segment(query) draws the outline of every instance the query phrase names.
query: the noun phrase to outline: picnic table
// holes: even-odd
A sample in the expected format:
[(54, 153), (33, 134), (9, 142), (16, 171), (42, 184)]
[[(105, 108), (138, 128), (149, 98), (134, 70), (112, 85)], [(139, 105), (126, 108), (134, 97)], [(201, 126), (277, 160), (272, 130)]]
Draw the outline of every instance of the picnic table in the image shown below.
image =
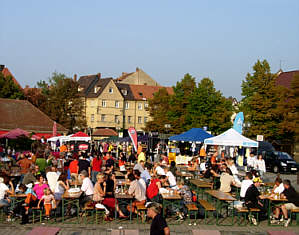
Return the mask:
[[(219, 223), (219, 214), (224, 206), (227, 207), (229, 202), (233, 202), (237, 200), (237, 199), (232, 196), (228, 193), (226, 193), (216, 190), (206, 190), (205, 192), (209, 195), (215, 199), (216, 199), (216, 209), (217, 213), (216, 222), (217, 225), (221, 225)], [(234, 213), (232, 213), (232, 223), (230, 224), (225, 224), (230, 226), (233, 225), (234, 219)], [(232, 208), (234, 208), (233, 206)]]
[(73, 222), (75, 223), (79, 222), (79, 209), (80, 211), (79, 199), (81, 195), (83, 192), (81, 191), (77, 193), (70, 193), (66, 190), (63, 195), (62, 198), (62, 221), (64, 224), (65, 218), (65, 212), (66, 206), (70, 206), (67, 208), (70, 209), (73, 205), (76, 208), (77, 212), (77, 222)]
[(193, 180), (190, 180), (191, 185), (194, 185), (190, 187), (193, 188), (193, 187), (197, 188), (195, 189), (197, 196), (197, 200), (198, 198), (198, 197), (201, 191), (202, 197), (203, 198), (204, 193), (204, 189), (212, 189), (213, 185), (212, 183), (204, 181), (203, 179), (192, 179)]
[(271, 218), (270, 218), (272, 211), (271, 205), (272, 203), (275, 207), (275, 203), (276, 205), (283, 202), (286, 203), (288, 200), (284, 198), (277, 197), (273, 197), (269, 196), (270, 197), (265, 197), (266, 200), (268, 200), (268, 225), (270, 226), (272, 225), (273, 227), (273, 224), (270, 223)]
[(22, 203), (24, 202), (26, 198), (26, 194), (22, 194), (24, 193), (20, 194), (13, 194), (9, 196), (11, 199), (11, 209), (14, 209), (15, 208), (17, 204)]
[(167, 206), (171, 205), (175, 205), (180, 206), (181, 204), (182, 197), (177, 193), (172, 193), (174, 194), (168, 193), (163, 193), (161, 194), (162, 196), (162, 209), (163, 207), (162, 211), (162, 215), (164, 218), (165, 214), (165, 211), (163, 210), (165, 210)]
[[(117, 203), (120, 204), (122, 202), (128, 203), (126, 202), (129, 201), (130, 207), (131, 209), (132, 207), (132, 203), (134, 199), (134, 196), (127, 193), (115, 193), (115, 199), (118, 199), (116, 200), (115, 201), (115, 208), (117, 207)], [(130, 221), (132, 221), (132, 211), (130, 211)], [(115, 220), (117, 217), (117, 212), (115, 209)]]

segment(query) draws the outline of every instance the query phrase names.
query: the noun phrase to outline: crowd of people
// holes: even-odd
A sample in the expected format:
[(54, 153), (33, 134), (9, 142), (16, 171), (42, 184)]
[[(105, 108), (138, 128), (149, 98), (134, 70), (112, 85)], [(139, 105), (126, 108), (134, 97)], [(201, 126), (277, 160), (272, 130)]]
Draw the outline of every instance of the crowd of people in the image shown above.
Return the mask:
[[(128, 218), (129, 214), (137, 214), (137, 205), (145, 205), (149, 202), (153, 203), (150, 213), (157, 214), (161, 210), (156, 207), (162, 203), (161, 193), (176, 193), (181, 195), (183, 201), (180, 205), (167, 208), (169, 214), (174, 214), (178, 220), (184, 220), (187, 214), (187, 205), (196, 201), (196, 194), (185, 181), (178, 178), (179, 168), (174, 161), (169, 162), (167, 156), (162, 155), (156, 163), (146, 156), (144, 149), (138, 148), (136, 153), (131, 149), (123, 149), (119, 147), (117, 157), (113, 145), (105, 143), (96, 151), (73, 151), (70, 146), (62, 145), (57, 153), (52, 151), (50, 145), (46, 145), (43, 151), (21, 153), (17, 157), (10, 154), (1, 157), (12, 160), (7, 162), (9, 167), (1, 167), (0, 184), (0, 205), (4, 210), (9, 220), (18, 215), (22, 217), (22, 223), (28, 223), (30, 208), (44, 208), (46, 219), (50, 219), (51, 211), (55, 210), (60, 212), (61, 202), (64, 193), (73, 185), (74, 187), (81, 186), (80, 207), (83, 214), (85, 205), (92, 205), (105, 210), (105, 220), (109, 221), (114, 219), (114, 213), (117, 212), (119, 218)], [(214, 155), (211, 157), (196, 155), (187, 167), (190, 171), (195, 172), (195, 176), (201, 177), (206, 181), (212, 183), (214, 188), (226, 193), (234, 193), (236, 188), (240, 189), (240, 200), (249, 208), (259, 208), (263, 215), (267, 215), (263, 196), (259, 190), (265, 170), (265, 163), (260, 155), (256, 158), (252, 153), (247, 160), (247, 171), (245, 177), (240, 175), (234, 159), (227, 157), (223, 152), (218, 156)], [(272, 197), (277, 194), (287, 199), (288, 203), (277, 205), (273, 212), (272, 223), (283, 222), (286, 227), (290, 221), (287, 211), (299, 207), (299, 199), (298, 194), (291, 185), (289, 180), (282, 181), (278, 176), (271, 192)], [(11, 196), (18, 193), (27, 195), (23, 203), (12, 208)], [(115, 196), (118, 193), (132, 195), (134, 199), (132, 204), (122, 201), (118, 201)], [(116, 172), (121, 172), (125, 180), (125, 186), (121, 186), (117, 178)], [(77, 213), (72, 208), (65, 213)], [(255, 217), (250, 220), (255, 224)], [(164, 224), (163, 229), (168, 227)]]

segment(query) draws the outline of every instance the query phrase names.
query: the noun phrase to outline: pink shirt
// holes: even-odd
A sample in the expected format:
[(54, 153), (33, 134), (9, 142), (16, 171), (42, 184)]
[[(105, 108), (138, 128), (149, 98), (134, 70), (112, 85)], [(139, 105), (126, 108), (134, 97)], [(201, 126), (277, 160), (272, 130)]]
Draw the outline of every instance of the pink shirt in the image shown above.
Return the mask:
[(35, 184), (34, 188), (32, 189), (34, 190), (36, 194), (38, 199), (41, 199), (44, 194), (44, 190), (45, 188), (49, 188), (50, 187), (46, 184), (42, 184), (41, 187), (39, 184)]

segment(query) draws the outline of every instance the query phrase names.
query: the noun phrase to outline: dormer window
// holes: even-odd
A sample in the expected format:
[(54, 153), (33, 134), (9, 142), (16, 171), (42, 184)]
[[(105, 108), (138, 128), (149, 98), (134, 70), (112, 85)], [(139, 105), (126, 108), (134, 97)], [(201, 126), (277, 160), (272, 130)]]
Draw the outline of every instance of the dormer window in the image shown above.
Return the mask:
[(109, 87), (109, 93), (112, 94), (113, 92), (113, 88), (111, 87)]
[(99, 86), (95, 86), (94, 89), (94, 93), (96, 93), (102, 88)]
[(138, 93), (140, 94), (138, 95), (143, 96), (143, 93), (141, 92)]
[(128, 93), (129, 92), (125, 89), (124, 89), (121, 91), (123, 95), (127, 95)]

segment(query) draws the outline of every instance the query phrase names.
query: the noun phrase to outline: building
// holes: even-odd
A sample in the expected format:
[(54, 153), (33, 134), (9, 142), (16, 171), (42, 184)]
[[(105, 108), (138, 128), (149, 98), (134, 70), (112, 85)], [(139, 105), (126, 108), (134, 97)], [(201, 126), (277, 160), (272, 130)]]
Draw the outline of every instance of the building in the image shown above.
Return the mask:
[(0, 71), (4, 76), (5, 77), (11, 77), (12, 81), (13, 79), (14, 84), (18, 86), (20, 89), (21, 90), (23, 90), (22, 86), (20, 85), (18, 81), (17, 81), (13, 75), (7, 67), (4, 66), (6, 65), (0, 65)]
[[(119, 78), (115, 79), (109, 78), (102, 78), (100, 73), (95, 75), (81, 76), (78, 81), (79, 85), (79, 90), (82, 95), (83, 101), (85, 105), (85, 110), (87, 126), (95, 131), (95, 129), (104, 128), (109, 128), (119, 131), (126, 130), (130, 127), (134, 127), (137, 131), (141, 132), (150, 118), (149, 113), (147, 109), (148, 105), (148, 100), (152, 98), (154, 93), (159, 91), (162, 87), (149, 76), (140, 69), (136, 68), (136, 72), (128, 74), (124, 74)], [(169, 93), (173, 93), (172, 88), (167, 88)]]
[[(33, 133), (41, 137), (43, 136), (46, 138), (52, 136), (53, 131), (53, 127), (54, 121), (49, 118), (46, 114), (41, 111), (29, 102), (25, 100), (20, 100), (8, 99), (0, 98), (0, 134), (6, 133), (14, 129), (19, 128), (24, 130), (30, 133)], [(61, 125), (57, 123), (56, 127), (57, 129), (57, 133), (62, 134), (66, 134), (68, 130)]]

